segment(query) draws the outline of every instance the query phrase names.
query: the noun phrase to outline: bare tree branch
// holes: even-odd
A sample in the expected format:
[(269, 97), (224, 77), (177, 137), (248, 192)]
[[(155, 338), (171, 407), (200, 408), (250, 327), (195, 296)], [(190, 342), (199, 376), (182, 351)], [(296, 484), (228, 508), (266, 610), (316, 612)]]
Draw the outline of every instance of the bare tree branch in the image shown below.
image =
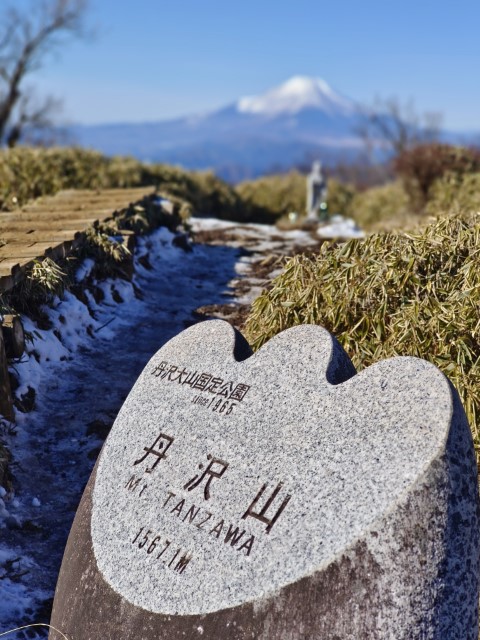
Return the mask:
[(7, 146), (12, 147), (16, 146), (22, 136), (26, 136), (33, 140), (38, 140), (38, 134), (42, 131), (53, 129), (55, 117), (61, 107), (61, 101), (50, 96), (48, 96), (41, 101), (35, 98), (33, 91), (29, 90), (20, 100), (16, 108), (16, 117), (12, 120), (6, 133), (6, 142)]
[[(64, 37), (81, 37), (86, 34), (84, 20), (88, 0), (45, 0), (41, 2), (33, 0), (31, 13), (24, 13), (12, 8), (6, 10), (3, 25), (3, 32), (0, 38), (0, 142), (12, 145), (18, 141), (25, 126), (31, 122), (40, 122), (43, 118), (38, 110), (32, 111), (25, 105), (29, 104), (28, 95), (23, 95), (22, 88), (25, 76), (41, 67), (47, 54), (61, 44)], [(47, 100), (40, 111), (44, 113), (49, 100)], [(15, 124), (10, 123), (15, 118)]]
[(438, 139), (442, 118), (440, 113), (429, 113), (420, 118), (411, 101), (403, 104), (395, 98), (385, 100), (377, 100), (372, 108), (364, 109), (362, 121), (356, 129), (357, 134), (363, 138), (370, 152), (375, 148), (383, 147), (392, 151), (394, 155), (398, 155), (408, 148), (420, 143)]

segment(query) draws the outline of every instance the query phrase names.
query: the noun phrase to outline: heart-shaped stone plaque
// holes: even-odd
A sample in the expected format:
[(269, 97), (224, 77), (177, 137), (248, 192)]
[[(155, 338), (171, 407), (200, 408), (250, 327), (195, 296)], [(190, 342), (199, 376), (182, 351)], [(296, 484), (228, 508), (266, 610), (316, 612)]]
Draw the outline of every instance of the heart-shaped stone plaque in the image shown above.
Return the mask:
[[(122, 408), (101, 453), (72, 530), (57, 589), (53, 624), (68, 634), (76, 626), (74, 638), (263, 638), (476, 639), (479, 551), (476, 469), (470, 432), (455, 390), (436, 367), (416, 358), (396, 358), (379, 363), (357, 374), (339, 344), (321, 327), (303, 326), (284, 331), (251, 357), (244, 339), (223, 321), (210, 321), (194, 326), (167, 343), (148, 363)], [(81, 611), (87, 621), (79, 633)]]

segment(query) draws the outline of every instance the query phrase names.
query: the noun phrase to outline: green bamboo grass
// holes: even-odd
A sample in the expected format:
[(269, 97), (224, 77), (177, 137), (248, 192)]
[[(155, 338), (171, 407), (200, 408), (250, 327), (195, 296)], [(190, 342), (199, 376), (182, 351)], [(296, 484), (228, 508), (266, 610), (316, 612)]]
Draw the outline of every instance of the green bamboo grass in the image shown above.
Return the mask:
[(465, 219), (458, 217), (443, 218), (414, 233), (373, 235), (364, 240), (354, 240), (338, 245), (325, 243), (315, 257), (300, 255), (288, 260), (283, 271), (255, 301), (246, 325), (247, 338), (256, 350), (275, 334), (291, 326), (307, 323), (323, 325), (337, 337), (358, 369), (392, 356), (409, 355), (427, 359), (441, 369), (451, 380), (459, 392), (473, 432), (476, 448), (480, 451), (480, 213)]

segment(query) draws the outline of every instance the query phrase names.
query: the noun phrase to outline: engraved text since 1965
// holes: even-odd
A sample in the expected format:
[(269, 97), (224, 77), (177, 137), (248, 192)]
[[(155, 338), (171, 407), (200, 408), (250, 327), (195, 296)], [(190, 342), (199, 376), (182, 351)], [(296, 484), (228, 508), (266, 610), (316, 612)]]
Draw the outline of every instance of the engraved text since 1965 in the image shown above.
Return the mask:
[(188, 386), (198, 393), (191, 402), (224, 415), (230, 415), (237, 405), (242, 402), (250, 389), (250, 385), (223, 379), (210, 373), (194, 371), (189, 371), (185, 368), (162, 361), (152, 369), (151, 374), (162, 380)]

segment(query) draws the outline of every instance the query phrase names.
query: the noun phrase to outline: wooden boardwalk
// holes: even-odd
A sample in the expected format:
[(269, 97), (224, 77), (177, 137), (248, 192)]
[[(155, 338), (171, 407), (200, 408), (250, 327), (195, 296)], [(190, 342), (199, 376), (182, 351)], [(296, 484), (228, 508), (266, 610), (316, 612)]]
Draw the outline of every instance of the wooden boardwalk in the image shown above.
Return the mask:
[(35, 260), (47, 257), (54, 259), (67, 256), (79, 243), (86, 229), (97, 221), (107, 221), (112, 218), (114, 212), (124, 208), (152, 193), (154, 188), (144, 187), (134, 189), (82, 190), (72, 190), (60, 192), (54, 196), (42, 198), (17, 210), (10, 212), (0, 212), (0, 269), (0, 294), (10, 289), (23, 277), (25, 270), (31, 266)]

